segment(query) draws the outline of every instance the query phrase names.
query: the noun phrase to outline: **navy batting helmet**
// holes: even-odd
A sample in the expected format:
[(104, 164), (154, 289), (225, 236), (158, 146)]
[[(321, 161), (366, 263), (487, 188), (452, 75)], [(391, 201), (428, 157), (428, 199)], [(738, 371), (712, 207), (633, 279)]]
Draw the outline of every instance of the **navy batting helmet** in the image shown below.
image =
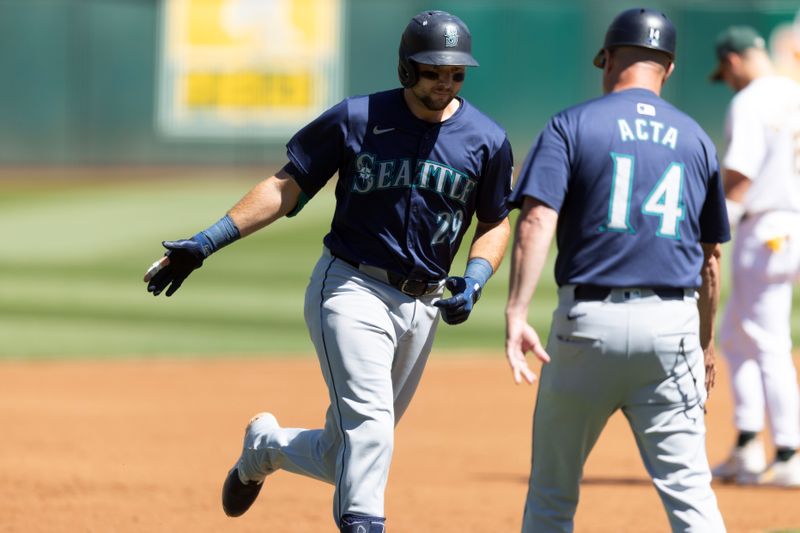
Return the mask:
[(400, 44), (398, 72), (401, 84), (405, 87), (412, 87), (419, 81), (414, 63), (420, 63), (433, 65), (478, 66), (478, 63), (471, 54), (471, 35), (465, 23), (452, 14), (442, 11), (426, 11), (414, 16), (403, 32)]
[(603, 49), (611, 49), (618, 46), (631, 46), (647, 48), (665, 53), (673, 61), (675, 56), (676, 32), (674, 25), (664, 13), (650, 9), (642, 8), (634, 8), (622, 12), (611, 22), (606, 33), (603, 47), (594, 58), (593, 64), (599, 68), (603, 68), (605, 64), (603, 53)]

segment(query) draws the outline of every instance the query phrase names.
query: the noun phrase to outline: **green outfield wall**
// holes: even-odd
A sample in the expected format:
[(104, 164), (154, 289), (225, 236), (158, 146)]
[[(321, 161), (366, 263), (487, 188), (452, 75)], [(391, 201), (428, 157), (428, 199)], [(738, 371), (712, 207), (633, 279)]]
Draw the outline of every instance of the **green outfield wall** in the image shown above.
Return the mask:
[[(281, 158), (285, 139), (248, 137), (186, 139), (166, 136), (157, 128), (158, 84), (164, 2), (153, 0), (0, 0), (0, 164), (262, 164)], [(599, 93), (600, 73), (590, 64), (609, 21), (621, 9), (638, 5), (633, 2), (486, 0), (442, 0), (432, 3), (413, 0), (341, 0), (341, 94), (359, 94), (396, 86), (396, 58), (399, 35), (408, 19), (421, 9), (436, 8), (454, 12), (467, 22), (473, 32), (474, 52), (482, 67), (470, 72), (462, 94), (492, 116), (507, 129), (520, 160), (549, 115), (562, 108)], [(676, 23), (679, 32), (677, 69), (663, 96), (696, 118), (715, 140), (720, 142), (723, 114), (731, 93), (725, 88), (707, 83), (707, 75), (714, 63), (712, 45), (717, 32), (732, 23), (750, 23), (767, 35), (778, 26), (792, 21), (799, 6), (796, 1), (683, 1), (648, 2), (648, 6), (664, 9)]]

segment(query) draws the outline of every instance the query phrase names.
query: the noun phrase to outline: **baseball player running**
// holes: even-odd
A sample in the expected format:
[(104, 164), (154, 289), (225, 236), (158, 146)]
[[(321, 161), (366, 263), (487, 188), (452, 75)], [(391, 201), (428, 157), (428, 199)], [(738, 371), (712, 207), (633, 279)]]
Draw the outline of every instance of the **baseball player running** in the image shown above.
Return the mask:
[[(384, 496), (393, 448), (394, 428), (414, 395), (430, 352), (440, 314), (447, 324), (466, 321), (485, 284), (502, 259), (510, 233), (507, 203), (511, 182), (512, 152), (504, 130), (458, 95), (468, 67), (479, 66), (471, 54), (471, 34), (460, 18), (442, 11), (426, 11), (415, 16), (406, 27), (400, 42), (398, 74), (403, 88), (345, 99), (300, 130), (287, 144), (288, 163), (275, 175), (255, 186), (219, 222), (188, 240), (163, 242), (168, 251), (146, 277), (149, 292), (170, 295), (214, 251), (283, 217), (292, 215), (338, 171), (335, 212), (320, 259), (315, 266), (305, 295), (305, 317), (329, 393), (330, 403), (322, 429), (282, 428), (271, 413), (256, 415), (246, 427), (242, 452), (225, 480), (222, 493), (223, 510), (230, 516), (242, 516), (256, 499), (266, 477), (280, 468), (334, 484), (333, 516), (342, 533), (384, 533)], [(464, 276), (447, 277), (453, 258), (475, 214), (477, 223)], [(453, 296), (442, 299), (445, 286)]]
[[(640, 8), (623, 11), (612, 22), (594, 64), (602, 69), (605, 95), (560, 112), (550, 120), (529, 153), (510, 201), (521, 208), (514, 243), (507, 315), (506, 352), (516, 383), (536, 379), (524, 356), (529, 351), (547, 364), (542, 368), (534, 419), (532, 471), (523, 522), (523, 532), (572, 532), (583, 466), (609, 417), (620, 408), (630, 424), (646, 468), (665, 507), (672, 530), (714, 533), (726, 530), (711, 485), (711, 475), (705, 451), (704, 405), (714, 380), (713, 318), (718, 300), (720, 243), (730, 238), (723, 191), (713, 143), (695, 121), (658, 96), (674, 68), (676, 33), (672, 22), (661, 12)], [(526, 317), (554, 232), (558, 247), (555, 271), (559, 298), (546, 351)]]
[[(729, 363), (735, 404), (734, 421), (739, 435), (728, 459), (714, 469), (714, 475), (723, 480), (741, 483), (760, 483), (788, 487), (800, 487), (800, 454), (795, 453), (800, 443), (800, 397), (791, 351), (792, 346), (790, 324), (793, 283), (800, 275), (800, 84), (775, 74), (762, 37), (750, 26), (733, 26), (720, 33), (716, 43), (718, 66), (712, 74), (713, 81), (723, 81), (736, 92), (727, 112), (726, 133), (727, 148), (723, 161), (724, 183), (731, 219), (739, 221), (732, 255), (732, 287), (720, 331), (720, 345)], [(769, 416), (772, 438), (777, 451), (774, 461), (767, 467), (763, 442), (756, 436), (765, 426), (765, 408)]]

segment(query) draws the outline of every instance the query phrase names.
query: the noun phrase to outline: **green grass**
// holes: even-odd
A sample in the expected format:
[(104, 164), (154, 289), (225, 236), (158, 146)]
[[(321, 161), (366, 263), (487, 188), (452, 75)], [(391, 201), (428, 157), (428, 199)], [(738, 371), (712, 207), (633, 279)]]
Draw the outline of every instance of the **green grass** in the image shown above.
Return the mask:
[[(302, 315), (304, 292), (311, 270), (321, 251), (333, 209), (333, 195), (326, 189), (294, 219), (282, 221), (213, 255), (172, 298), (150, 296), (140, 278), (148, 266), (163, 253), (160, 240), (186, 237), (216, 221), (253, 183), (206, 179), (195, 182), (184, 180), (133, 182), (15, 186), (0, 184), (0, 227), (4, 228), (0, 257), (0, 358), (113, 357), (136, 355), (207, 355), (226, 354), (313, 353)], [(441, 325), (437, 349), (493, 349), (502, 357), (504, 303), (508, 273), (504, 268), (491, 283), (469, 323), (458, 328)], [(551, 293), (539, 314), (544, 328), (554, 300)], [(464, 252), (454, 268), (463, 272)]]
[[(121, 357), (135, 355), (312, 354), (302, 314), (304, 291), (312, 268), (320, 253), (322, 238), (328, 229), (333, 208), (332, 192), (323, 191), (295, 218), (282, 221), (217, 253), (189, 278), (176, 296), (155, 298), (146, 292), (141, 277), (150, 263), (162, 254), (161, 240), (187, 237), (217, 220), (253, 183), (221, 178), (217, 179), (187, 180), (32, 183), (28, 185), (0, 183), (0, 358)], [(485, 349), (503, 358), (504, 308), (507, 293), (508, 259), (489, 284), (469, 321), (460, 327), (441, 325), (434, 349), (452, 353)], [(545, 339), (556, 298), (551, 258), (530, 314), (532, 324)], [(452, 272), (462, 273), (468, 246), (463, 246)], [(793, 331), (800, 329), (800, 305), (794, 305)]]

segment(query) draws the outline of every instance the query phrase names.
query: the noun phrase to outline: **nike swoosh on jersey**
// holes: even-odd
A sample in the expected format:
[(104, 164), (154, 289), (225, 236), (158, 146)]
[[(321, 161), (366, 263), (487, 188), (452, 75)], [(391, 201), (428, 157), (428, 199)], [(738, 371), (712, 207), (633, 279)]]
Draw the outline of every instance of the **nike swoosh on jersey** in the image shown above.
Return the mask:
[(372, 133), (375, 135), (380, 135), (384, 133), (390, 132), (395, 130), (395, 128), (394, 127), (388, 128), (378, 128), (378, 126), (374, 126)]

